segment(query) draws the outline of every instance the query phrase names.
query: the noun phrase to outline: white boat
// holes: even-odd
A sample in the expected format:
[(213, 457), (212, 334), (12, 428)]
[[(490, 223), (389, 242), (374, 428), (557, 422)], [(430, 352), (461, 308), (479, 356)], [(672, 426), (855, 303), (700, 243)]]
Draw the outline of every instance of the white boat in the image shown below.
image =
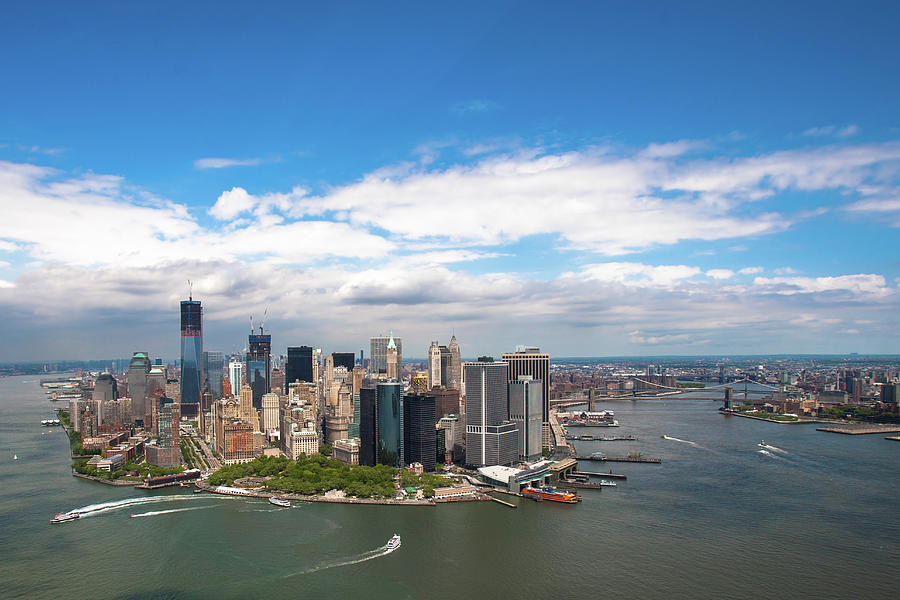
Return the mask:
[(768, 446), (764, 440), (762, 440), (758, 445), (758, 447), (763, 448), (767, 448)]
[(385, 548), (389, 550), (393, 550), (401, 546), (401, 537), (395, 533), (390, 540), (389, 540), (385, 546)]
[(291, 508), (291, 505), (290, 501), (284, 499), (280, 499), (274, 496), (273, 496), (268, 499), (269, 503), (281, 507)]
[(78, 513), (59, 513), (53, 517), (49, 522), (53, 524), (62, 523), (80, 518), (81, 515)]
[(16, 454), (14, 454), (13, 460), (18, 460), (18, 458)]
[(611, 481), (606, 480), (602, 480), (599, 482), (600, 486), (612, 487), (616, 487), (617, 485), (616, 483)]

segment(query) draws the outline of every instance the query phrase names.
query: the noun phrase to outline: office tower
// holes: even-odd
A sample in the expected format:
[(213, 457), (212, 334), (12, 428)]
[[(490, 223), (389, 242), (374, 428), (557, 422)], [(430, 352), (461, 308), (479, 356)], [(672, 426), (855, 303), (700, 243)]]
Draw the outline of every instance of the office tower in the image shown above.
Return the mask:
[(211, 351), (203, 353), (204, 363), (204, 371), (205, 380), (204, 391), (210, 392), (215, 400), (221, 399), (224, 393), (223, 389), (224, 369), (225, 358), (222, 352)]
[(460, 391), (456, 389), (444, 389), (436, 388), (429, 391), (428, 394), (434, 396), (436, 401), (436, 418), (439, 419), (446, 416), (453, 415), (458, 415), (460, 412)]
[(452, 335), (448, 348), (450, 352), (450, 371), (446, 386), (451, 389), (460, 390), (462, 383), (462, 376), (460, 352), (460, 348), (455, 335)]
[(385, 356), (386, 366), (386, 374), (388, 378), (395, 379), (400, 379), (400, 357), (398, 349), (392, 335), (388, 343)]
[(509, 365), (508, 381), (517, 381), (520, 375), (530, 375), (533, 379), (542, 381), (542, 448), (550, 448), (549, 408), (550, 392), (550, 359), (549, 354), (540, 352), (538, 347), (517, 346), (515, 353), (502, 353), (501, 360)]
[(359, 460), (359, 464), (373, 467), (376, 463), (376, 389), (371, 387), (360, 389), (359, 400), (359, 435), (360, 441)]
[(392, 339), (397, 352), (397, 365), (402, 364), (402, 339), (398, 337), (396, 339), (391, 332), (390, 336), (377, 336), (370, 339), (370, 360), (372, 372), (376, 374), (383, 373), (387, 373), (387, 349)]
[(343, 366), (349, 371), (353, 371), (355, 364), (355, 355), (351, 352), (333, 352), (332, 356), (334, 367)]
[(164, 367), (157, 365), (153, 365), (150, 369), (147, 377), (146, 394), (147, 399), (151, 398), (158, 393), (164, 393), (166, 388), (166, 376)]
[(253, 390), (248, 384), (244, 384), (239, 391), (239, 399), (240, 419), (251, 420), (252, 416), (255, 412), (253, 405)]
[(404, 464), (421, 463), (425, 471), (434, 471), (436, 462), (435, 399), (433, 395), (425, 394), (410, 394), (404, 396), (403, 403), (404, 416), (403, 420), (404, 456)]
[(192, 297), (187, 301), (181, 301), (181, 352), (180, 401), (182, 414), (186, 416), (193, 416), (198, 414), (205, 377), (203, 371), (202, 329), (202, 309), (200, 301), (193, 301)]
[(404, 449), (403, 440), (403, 387), (401, 383), (395, 382), (379, 382), (376, 386), (375, 435), (376, 441), (376, 464), (385, 464), (390, 466), (399, 467), (403, 466)]
[(101, 408), (103, 402), (110, 400), (114, 400), (118, 397), (117, 392), (117, 382), (110, 373), (104, 373), (99, 375), (94, 383), (94, 388), (92, 394), (92, 400), (101, 403)]
[(180, 432), (179, 428), (181, 416), (180, 412), (181, 406), (169, 398), (161, 398), (156, 419), (158, 426), (158, 434), (157, 445), (149, 444), (145, 448), (147, 462), (155, 466), (170, 467), (178, 466), (181, 462), (180, 443)]
[(363, 349), (360, 349), (359, 354), (359, 363), (361, 367), (364, 366), (364, 353)]
[(314, 382), (313, 371), (313, 348), (308, 346), (302, 346), (298, 347), (288, 347), (287, 354), (285, 380), (287, 384), (294, 383), (295, 381), (308, 382)]
[[(151, 369), (150, 360), (146, 352), (135, 352), (129, 364), (128, 371), (126, 376), (128, 389), (128, 394), (132, 399), (132, 420), (143, 422), (148, 412), (148, 375)], [(145, 420), (153, 420), (149, 418)]]
[(271, 392), (263, 395), (262, 400), (262, 427), (264, 432), (269, 439), (273, 439), (278, 437), (279, 425), (279, 412), (280, 396), (276, 393)]
[(440, 418), (437, 424), (437, 430), (443, 432), (444, 442), (444, 455), (437, 457), (442, 462), (447, 463), (464, 461), (463, 442), (464, 444), (464, 427), (458, 415), (453, 415)]
[(898, 391), (900, 391), (900, 384), (886, 383), (881, 386), (879, 394), (881, 402), (887, 404), (898, 404)]
[(231, 394), (234, 398), (238, 396), (244, 380), (243, 374), (244, 364), (239, 361), (231, 361), (229, 364), (229, 378), (231, 385)]
[(518, 456), (516, 425), (508, 420), (508, 376), (509, 366), (506, 362), (482, 361), (464, 364), (464, 370), (466, 405), (466, 463), (473, 466), (482, 466), (512, 464)]
[(353, 396), (353, 415), (348, 427), (348, 439), (360, 438), (360, 413), (361, 409), (360, 404), (360, 392), (355, 392)]
[(261, 399), (263, 394), (268, 393), (271, 389), (271, 335), (263, 332), (261, 325), (259, 334), (249, 333), (249, 347), (246, 356), (246, 374), (247, 382), (253, 391), (253, 406), (257, 409), (261, 408)]
[(427, 373), (418, 372), (412, 375), (410, 383), (410, 388), (412, 392), (417, 393), (425, 393), (428, 389), (428, 384), (427, 386), (428, 378)]
[(285, 380), (285, 372), (278, 367), (274, 367), (271, 371), (271, 391), (280, 394), (284, 394)]
[(518, 448), (520, 460), (529, 461), (540, 459), (542, 452), (542, 382), (527, 375), (520, 375), (517, 380), (509, 382), (509, 419), (517, 425), (518, 431)]

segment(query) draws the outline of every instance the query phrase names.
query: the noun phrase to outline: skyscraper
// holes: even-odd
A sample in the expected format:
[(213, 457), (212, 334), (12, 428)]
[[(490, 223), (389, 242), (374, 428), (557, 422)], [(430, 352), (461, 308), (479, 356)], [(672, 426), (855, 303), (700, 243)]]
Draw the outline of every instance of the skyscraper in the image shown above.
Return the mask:
[(376, 387), (375, 435), (377, 464), (384, 464), (396, 467), (403, 466), (404, 451), (403, 428), (403, 387), (401, 383), (395, 382), (379, 382)]
[(391, 331), (391, 336), (377, 336), (370, 339), (370, 361), (373, 373), (387, 373), (387, 348), (392, 338), (397, 351), (397, 361), (398, 367), (402, 362), (402, 339), (398, 337), (394, 337)]
[(517, 380), (509, 382), (509, 419), (516, 424), (518, 429), (518, 448), (520, 460), (530, 461), (540, 458), (542, 449), (542, 382), (527, 375), (520, 375)]
[(355, 354), (351, 352), (333, 352), (332, 355), (334, 367), (345, 366), (348, 372), (353, 371), (355, 364)]
[(403, 421), (404, 453), (404, 464), (408, 465), (417, 462), (422, 464), (425, 471), (434, 471), (436, 462), (436, 436), (435, 399), (433, 395), (425, 394), (409, 394), (404, 396), (403, 403), (404, 417)]
[(229, 364), (229, 377), (231, 388), (231, 395), (237, 397), (243, 383), (243, 374), (244, 364), (239, 361), (231, 361)]
[(153, 416), (148, 416), (148, 376), (151, 366), (149, 356), (144, 352), (135, 352), (129, 364), (127, 375), (128, 394), (132, 399), (132, 419), (136, 421), (152, 421)]
[(359, 460), (360, 465), (372, 466), (376, 465), (376, 389), (372, 387), (363, 387), (359, 393), (359, 435), (360, 439)]
[(455, 335), (452, 335), (448, 348), (450, 352), (450, 370), (446, 385), (450, 389), (460, 390), (462, 383), (462, 376), (460, 352), (460, 348)]
[(296, 381), (309, 382), (314, 382), (313, 371), (313, 348), (308, 346), (301, 346), (299, 347), (287, 347), (287, 354), (285, 379), (287, 385)]
[(193, 301), (192, 297), (187, 301), (181, 301), (181, 365), (180, 395), (181, 411), (183, 415), (192, 416), (198, 414), (204, 380), (203, 367), (202, 332), (202, 309), (200, 301)]
[(473, 466), (512, 464), (517, 458), (517, 426), (508, 420), (508, 365), (504, 362), (495, 362), (484, 357), (485, 360), (465, 364), (466, 428), (466, 463)]
[(391, 333), (391, 337), (388, 343), (385, 356), (386, 366), (386, 374), (388, 378), (395, 379), (400, 379), (400, 357), (399, 350)]
[(249, 346), (246, 358), (246, 372), (247, 382), (253, 390), (253, 406), (257, 409), (261, 408), (262, 395), (269, 392), (271, 388), (270, 378), (271, 374), (271, 335), (263, 332), (261, 325), (259, 334), (249, 333)]
[(542, 448), (549, 448), (550, 444), (549, 411), (550, 389), (550, 359), (549, 354), (540, 352), (538, 347), (517, 346), (515, 353), (502, 353), (501, 360), (509, 365), (508, 375), (509, 381), (517, 381), (520, 375), (530, 375), (533, 379), (542, 381)]
[(204, 369), (205, 381), (204, 390), (210, 392), (215, 400), (221, 399), (223, 395), (224, 363), (224, 354), (221, 352), (212, 351), (203, 353), (204, 361)]

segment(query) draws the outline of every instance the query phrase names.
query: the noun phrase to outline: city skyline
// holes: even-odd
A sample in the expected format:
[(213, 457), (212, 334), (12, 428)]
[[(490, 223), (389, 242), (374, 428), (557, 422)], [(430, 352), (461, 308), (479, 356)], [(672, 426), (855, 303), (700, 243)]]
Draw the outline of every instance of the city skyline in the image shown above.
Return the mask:
[(10, 91), (0, 101), (0, 301), (6, 314), (0, 335), (17, 343), (0, 350), (0, 361), (127, 357), (137, 348), (153, 348), (154, 355), (177, 356), (177, 307), (191, 282), (204, 307), (204, 346), (229, 354), (243, 350), (248, 316), (265, 317), (275, 351), (302, 344), (349, 352), (368, 349), (368, 338), (394, 330), (412, 357), (425, 357), (430, 341), (457, 334), (465, 356), (498, 355), (520, 344), (536, 344), (553, 356), (611, 356), (896, 353), (900, 271), (895, 242), (900, 224), (900, 137), (896, 5), (856, 10), (802, 4), (667, 9), (661, 6), (578, 5), (550, 12), (532, 5), (498, 3), (467, 19), (467, 10), (411, 7), (393, 12), (362, 4), (346, 23), (339, 8), (288, 8), (247, 23), (241, 10), (222, 5), (211, 28), (204, 9), (184, 6), (178, 20), (144, 7), (15, 7), (0, 28), (2, 54), (16, 58), (24, 47), (41, 49), (2, 66)]

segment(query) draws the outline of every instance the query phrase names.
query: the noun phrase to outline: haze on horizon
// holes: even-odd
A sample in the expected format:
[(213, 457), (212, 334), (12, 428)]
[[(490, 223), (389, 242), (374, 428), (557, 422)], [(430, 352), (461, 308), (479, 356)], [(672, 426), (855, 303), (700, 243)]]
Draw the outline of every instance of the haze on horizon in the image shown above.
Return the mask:
[(0, 29), (0, 76), (7, 92), (0, 97), (0, 253), (1, 361), (110, 358), (142, 349), (164, 357), (178, 356), (178, 301), (187, 297), (187, 279), (205, 309), (205, 349), (235, 352), (246, 346), (250, 314), (258, 323), (267, 307), (274, 352), (303, 343), (337, 351), (368, 351), (368, 338), (391, 330), (403, 339), (405, 356), (423, 356), (431, 340), (459, 339), (464, 355), (498, 354), (520, 344), (536, 345), (556, 356), (815, 354), (896, 354), (900, 301), (900, 113), (900, 75), (897, 4), (834, 5), (762, 2), (752, 6), (585, 3), (554, 7), (530, 3), (377, 6), (361, 3), (324, 8), (274, 4), (248, 9), (224, 4), (81, 4), (37, 2), (7, 7)]

